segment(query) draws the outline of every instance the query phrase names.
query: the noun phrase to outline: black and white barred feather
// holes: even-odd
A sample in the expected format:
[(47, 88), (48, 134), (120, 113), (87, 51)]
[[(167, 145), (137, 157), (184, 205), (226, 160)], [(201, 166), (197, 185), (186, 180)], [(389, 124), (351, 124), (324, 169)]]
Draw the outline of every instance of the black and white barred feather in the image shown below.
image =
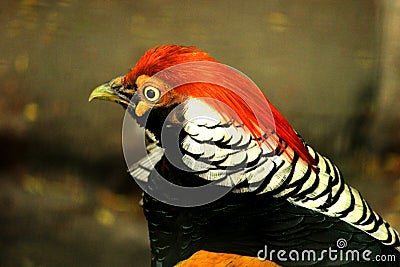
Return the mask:
[[(275, 132), (265, 133), (265, 141), (257, 140), (244, 128), (243, 124), (227, 120), (211, 107), (201, 100), (190, 100), (185, 107), (181, 122), (182, 128), (179, 152), (183, 152), (182, 163), (190, 169), (200, 178), (210, 181), (220, 181), (221, 186), (233, 186), (233, 193), (242, 193), (253, 192), (257, 194), (270, 194), (276, 198), (284, 198), (294, 204), (334, 218), (338, 218), (363, 231), (386, 245), (396, 247), (400, 246), (399, 235), (384, 219), (371, 209), (369, 205), (357, 190), (346, 184), (339, 169), (327, 158), (321, 155), (304, 142), (306, 148), (316, 161), (317, 165), (311, 166), (302, 159), (277, 136)], [(163, 149), (153, 144), (148, 158), (144, 159), (133, 168), (132, 175), (143, 181), (147, 181), (152, 167), (163, 155)], [(211, 114), (211, 119), (205, 119), (195, 114)]]

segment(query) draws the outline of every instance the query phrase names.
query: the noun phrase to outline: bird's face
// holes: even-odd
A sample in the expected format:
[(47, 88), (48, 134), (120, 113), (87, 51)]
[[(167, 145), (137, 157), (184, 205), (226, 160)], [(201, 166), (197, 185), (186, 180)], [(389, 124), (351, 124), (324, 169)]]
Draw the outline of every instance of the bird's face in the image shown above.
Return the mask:
[(128, 108), (130, 112), (142, 127), (146, 120), (145, 117), (150, 114), (150, 110), (165, 114), (165, 110), (177, 105), (187, 99), (187, 94), (179, 93), (174, 89), (169, 88), (166, 83), (155, 77), (157, 73), (172, 66), (185, 62), (202, 61), (215, 61), (207, 53), (193, 47), (186, 47), (174, 45), (165, 45), (148, 50), (139, 60), (133, 68), (124, 76), (118, 77), (96, 88), (91, 94), (89, 100), (98, 99), (112, 101), (121, 104), (124, 108)]
[(187, 96), (178, 93), (161, 80), (142, 74), (132, 83), (127, 83), (125, 77), (123, 76), (115, 78), (108, 82), (101, 85), (94, 89), (89, 98), (89, 101), (96, 99), (107, 100), (121, 104), (125, 109), (129, 109), (130, 112), (141, 126), (145, 126), (146, 120), (150, 114), (150, 111), (154, 110), (154, 114), (158, 115), (160, 120), (166, 118), (161, 118), (162, 114), (167, 114), (165, 111), (169, 110), (186, 100)]

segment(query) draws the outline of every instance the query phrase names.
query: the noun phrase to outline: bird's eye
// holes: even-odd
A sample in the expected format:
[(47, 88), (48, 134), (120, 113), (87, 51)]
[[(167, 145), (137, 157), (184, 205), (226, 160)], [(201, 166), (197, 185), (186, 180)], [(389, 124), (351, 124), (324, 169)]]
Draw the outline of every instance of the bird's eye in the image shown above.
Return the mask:
[(154, 102), (158, 100), (161, 96), (161, 94), (160, 90), (156, 88), (151, 86), (148, 86), (144, 88), (144, 95), (148, 101)]

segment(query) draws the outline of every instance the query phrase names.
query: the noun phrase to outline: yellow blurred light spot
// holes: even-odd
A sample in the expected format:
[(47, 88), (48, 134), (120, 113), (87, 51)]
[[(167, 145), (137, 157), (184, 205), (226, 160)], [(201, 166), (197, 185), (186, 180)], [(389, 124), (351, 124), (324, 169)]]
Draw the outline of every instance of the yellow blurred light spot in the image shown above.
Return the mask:
[(389, 154), (385, 162), (384, 167), (383, 169), (387, 172), (393, 172), (395, 173), (400, 171), (400, 156), (397, 154)]
[(289, 22), (287, 16), (284, 14), (280, 12), (273, 12), (275, 13), (271, 13), (266, 19), (267, 24), (268, 23), (270, 28), (272, 31), (281, 32), (286, 31), (288, 27)]
[(115, 220), (115, 218), (111, 211), (105, 208), (98, 209), (95, 215), (97, 221), (101, 224), (106, 226), (110, 226), (114, 224)]
[(23, 189), (28, 192), (31, 193), (33, 193), (42, 194), (44, 188), (43, 181), (40, 179), (30, 175), (26, 175), (23, 179), (22, 184)]
[(24, 110), (24, 116), (28, 121), (33, 122), (37, 120), (38, 114), (38, 108), (39, 108), (37, 103), (28, 103), (30, 104), (25, 105)]
[(120, 212), (126, 212), (132, 210), (137, 205), (133, 203), (131, 199), (125, 196), (117, 194), (112, 193), (111, 191), (106, 190), (102, 190), (97, 193), (97, 196), (102, 205), (108, 209)]
[(29, 55), (26, 53), (22, 53), (17, 56), (15, 60), (15, 68), (18, 73), (22, 73), (26, 71), (28, 69), (29, 65)]

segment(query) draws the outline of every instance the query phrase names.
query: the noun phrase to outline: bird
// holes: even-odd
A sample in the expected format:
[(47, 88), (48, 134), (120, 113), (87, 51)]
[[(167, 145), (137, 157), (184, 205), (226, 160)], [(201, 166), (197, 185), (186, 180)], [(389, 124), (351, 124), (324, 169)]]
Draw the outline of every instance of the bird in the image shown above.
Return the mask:
[(95, 88), (89, 96), (89, 102), (95, 99), (111, 101), (120, 104), (131, 119), (145, 129), (148, 155), (129, 168), (130, 173), (144, 190), (142, 202), (148, 225), (152, 266), (173, 266), (196, 255), (202, 251), (224, 255), (237, 255), (272, 261), (283, 266), (377, 266), (379, 256), (392, 259), (380, 262), (380, 266), (400, 266), (400, 241), (398, 232), (374, 211), (358, 190), (346, 183), (340, 170), (329, 158), (320, 154), (303, 139), (251, 79), (239, 71), (218, 61), (208, 53), (193, 46), (166, 44), (149, 49), (125, 75), (119, 76)]

